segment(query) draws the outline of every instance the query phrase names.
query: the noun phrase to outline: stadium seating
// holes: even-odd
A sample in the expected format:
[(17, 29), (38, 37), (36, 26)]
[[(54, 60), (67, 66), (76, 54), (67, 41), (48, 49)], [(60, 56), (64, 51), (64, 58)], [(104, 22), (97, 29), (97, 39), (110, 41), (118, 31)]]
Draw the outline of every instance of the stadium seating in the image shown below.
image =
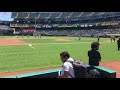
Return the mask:
[(86, 19), (97, 18), (95, 17), (100, 18), (98, 17), (103, 18), (111, 16), (120, 16), (120, 12), (13, 12), (12, 14), (12, 18), (16, 17), (17, 18), (27, 18), (25, 17), (32, 18), (36, 18), (34, 17), (43, 18), (52, 18), (56, 19), (60, 18), (64, 19), (62, 18), (78, 18), (79, 16), (79, 19), (84, 19), (88, 18)]
[[(93, 36), (91, 35), (98, 36), (96, 35), (104, 36), (106, 34), (111, 34), (109, 33), (115, 34), (119, 34), (120, 32), (119, 28), (120, 12), (14, 12), (13, 11), (12, 16), (14, 19), (15, 20), (11, 22), (11, 27), (23, 27), (27, 28), (31, 27), (35, 28), (40, 32), (46, 35), (70, 35), (77, 36), (81, 34), (84, 36)], [(110, 26), (115, 26), (114, 30), (111, 30), (114, 28), (107, 28)]]
[(28, 16), (30, 16), (27, 18), (38, 18), (39, 13), (33, 12), (31, 15), (30, 12)]
[(18, 13), (16, 18), (24, 18), (22, 17), (26, 18), (28, 15), (28, 13), (24, 12), (20, 12)]
[(48, 12), (43, 12), (39, 13), (39, 15), (40, 18), (48, 19), (50, 17), (50, 13)]
[(66, 21), (66, 20), (70, 21), (73, 20), (71, 21), (77, 20), (82, 22), (82, 20), (88, 20), (87, 22), (89, 21), (90, 22), (90, 20), (94, 20), (92, 21), (91, 22), (95, 21), (97, 19), (104, 19), (110, 17), (118, 17), (120, 16), (120, 12), (13, 12), (12, 14), (12, 18), (19, 19), (25, 19), (29, 20), (32, 19), (34, 20), (35, 18), (40, 19), (44, 19), (45, 21), (47, 20), (62, 21)]

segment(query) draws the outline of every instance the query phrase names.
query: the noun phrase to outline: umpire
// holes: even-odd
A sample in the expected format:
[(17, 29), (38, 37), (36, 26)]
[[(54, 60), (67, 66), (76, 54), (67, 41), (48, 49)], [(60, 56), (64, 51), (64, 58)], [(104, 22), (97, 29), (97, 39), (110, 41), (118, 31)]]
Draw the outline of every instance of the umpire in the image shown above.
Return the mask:
[(118, 51), (120, 50), (120, 37), (117, 41)]

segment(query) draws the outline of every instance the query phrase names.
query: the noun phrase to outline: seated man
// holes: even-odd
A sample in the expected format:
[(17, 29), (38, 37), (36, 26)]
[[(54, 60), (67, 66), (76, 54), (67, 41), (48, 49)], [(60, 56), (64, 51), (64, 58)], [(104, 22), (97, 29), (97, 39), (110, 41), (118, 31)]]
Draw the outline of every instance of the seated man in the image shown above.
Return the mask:
[(59, 54), (61, 55), (60, 56), (62, 63), (63, 61), (62, 71), (62, 75), (59, 77), (64, 78), (75, 78), (73, 66), (71, 62), (75, 62), (74, 61), (71, 57), (70, 59), (70, 56), (68, 52), (63, 52)]

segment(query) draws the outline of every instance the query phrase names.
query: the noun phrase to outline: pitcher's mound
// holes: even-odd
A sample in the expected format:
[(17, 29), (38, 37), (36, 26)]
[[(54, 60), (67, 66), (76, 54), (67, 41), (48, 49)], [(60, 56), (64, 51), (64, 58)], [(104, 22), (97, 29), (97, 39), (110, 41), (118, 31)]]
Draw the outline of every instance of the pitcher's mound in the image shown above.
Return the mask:
[(23, 40), (17, 39), (5, 38), (7, 39), (0, 39), (0, 46), (4, 46), (13, 45), (24, 45), (25, 43)]

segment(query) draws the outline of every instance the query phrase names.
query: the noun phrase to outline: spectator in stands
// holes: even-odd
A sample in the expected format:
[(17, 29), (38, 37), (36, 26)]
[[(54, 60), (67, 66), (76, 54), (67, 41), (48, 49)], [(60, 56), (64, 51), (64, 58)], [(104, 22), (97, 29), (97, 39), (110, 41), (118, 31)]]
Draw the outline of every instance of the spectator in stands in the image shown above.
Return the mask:
[(91, 45), (91, 50), (88, 51), (89, 63), (89, 65), (94, 66), (99, 66), (99, 62), (101, 61), (101, 56), (98, 50), (99, 50), (99, 43), (97, 42), (93, 42)]
[(120, 49), (120, 37), (117, 41), (118, 48), (118, 52)]
[(70, 56), (68, 52), (64, 51), (65, 52), (60, 53), (60, 57), (62, 62), (63, 62), (62, 71), (62, 75), (59, 77), (64, 78), (74, 78), (75, 77), (74, 72), (73, 66), (71, 62), (75, 61), (70, 57)]

